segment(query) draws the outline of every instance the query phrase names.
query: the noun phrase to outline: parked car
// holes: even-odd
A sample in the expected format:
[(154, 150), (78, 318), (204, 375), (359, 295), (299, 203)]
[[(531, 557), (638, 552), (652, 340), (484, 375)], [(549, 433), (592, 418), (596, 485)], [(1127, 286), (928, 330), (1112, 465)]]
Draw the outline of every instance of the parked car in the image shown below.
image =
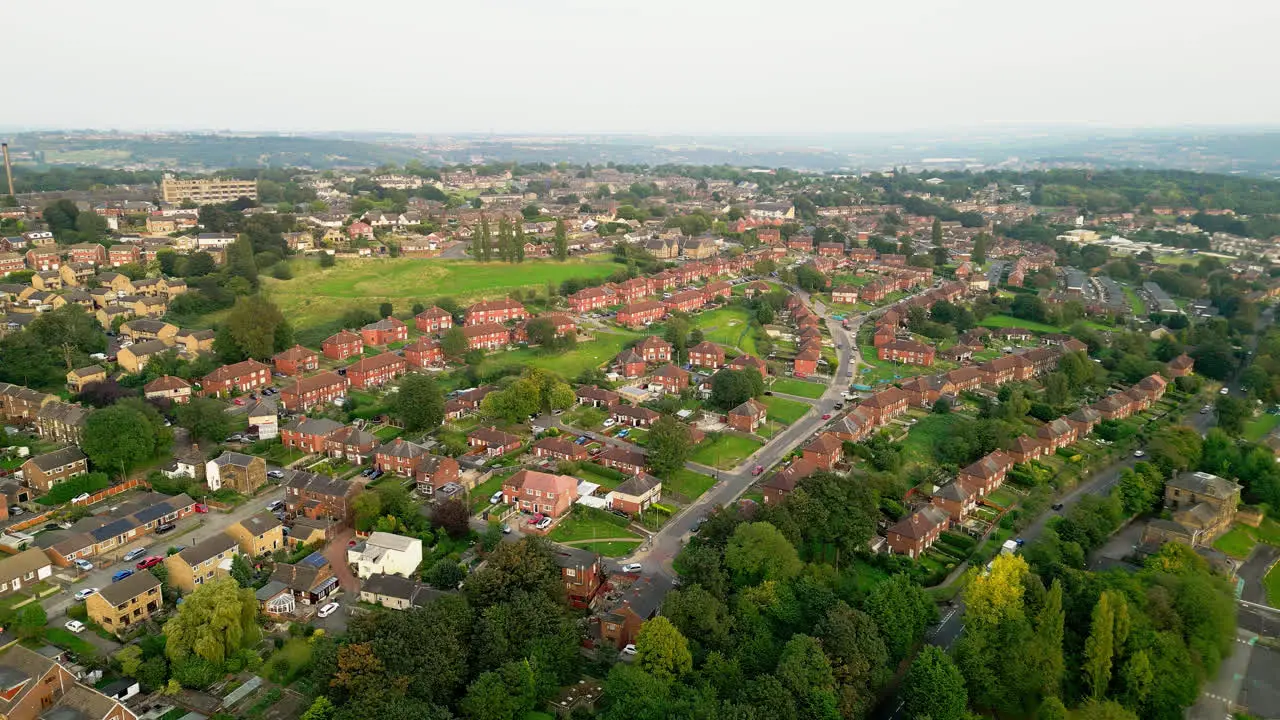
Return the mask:
[(272, 470), (267, 472), (267, 476), (274, 479), (283, 479), (284, 475), (283, 471), (279, 470)]
[(762, 465), (757, 464), (752, 471), (752, 476), (757, 476), (763, 473), (764, 469)]
[(503, 491), (499, 490), (492, 494), (489, 500), (490, 504), (496, 504), (502, 501), (503, 497)]
[(74, 562), (75, 565), (79, 570), (87, 572), (94, 569), (94, 565), (89, 561), (85, 560), (81, 558), (77, 558)]
[(635, 655), (637, 651), (635, 644), (628, 644), (621, 650), (622, 654), (629, 655)]
[(317, 614), (321, 618), (325, 618), (331, 615), (339, 609), (340, 605), (334, 601), (333, 603), (329, 603), (321, 607)]
[(134, 574), (134, 570), (122, 570), (115, 573), (112, 577), (112, 583), (117, 582), (126, 579)]
[(165, 534), (172, 531), (176, 528), (175, 524), (171, 522), (167, 523), (164, 523), (158, 526), (155, 530), (156, 534)]
[(243, 399), (239, 398), (235, 398), (233, 401), (235, 405), (240, 406), (246, 405)]
[(1205, 414), (1209, 413), (1212, 409), (1210, 405), (1205, 405), (1199, 410), (1200, 414)]
[(574, 442), (578, 445), (585, 445), (589, 439), (585, 436), (579, 436)]
[(544, 517), (535, 527), (540, 530), (544, 530), (550, 527), (553, 521), (552, 517)]
[(136, 570), (145, 570), (160, 564), (164, 558), (160, 556), (149, 556), (136, 564)]
[(87, 629), (85, 625), (79, 621), (75, 620), (71, 620), (65, 623), (64, 627), (73, 633), (80, 633)]
[(284, 507), (285, 503), (281, 500), (275, 500), (270, 503), (266, 506), (266, 510), (274, 512)]
[(1224, 387), (1220, 389), (1219, 394), (1224, 396), (1229, 394), (1230, 391), (1229, 388), (1224, 386)]
[(21, 506), (15, 505), (11, 505), (9, 508), (9, 516), (16, 516), (24, 514), (25, 512)]
[(530, 517), (528, 524), (532, 525), (536, 525), (544, 519), (544, 515), (542, 513), (538, 513)]
[(630, 563), (622, 566), (622, 572), (627, 573), (638, 573), (642, 571), (642, 564), (638, 563)]
[(827, 420), (831, 419), (832, 415), (831, 413), (825, 413), (821, 416), (823, 420)]
[(1064, 507), (1063, 503), (1059, 502), (1052, 505), (1052, 509), (1055, 511), (1061, 511)]
[(511, 534), (512, 530), (511, 526), (505, 523), (501, 524), (501, 530), (503, 534)]
[(147, 551), (145, 548), (136, 548), (128, 552), (124, 555), (122, 559), (127, 562), (133, 561), (145, 555)]
[(616, 420), (612, 418), (608, 418), (602, 423), (603, 427), (607, 428), (611, 427), (616, 424)]
[(73, 504), (90, 501), (91, 495), (87, 493), (83, 493), (71, 499), (71, 503)]
[(1133, 453), (1133, 457), (1137, 458), (1141, 458), (1145, 456), (1145, 451), (1141, 449), (1136, 449)]
[(207, 505), (202, 503), (198, 503), (194, 505), (194, 512), (202, 514), (209, 512)]
[(98, 593), (99, 589), (91, 587), (92, 588), (83, 588), (75, 593), (74, 598), (77, 601), (83, 601), (92, 595)]

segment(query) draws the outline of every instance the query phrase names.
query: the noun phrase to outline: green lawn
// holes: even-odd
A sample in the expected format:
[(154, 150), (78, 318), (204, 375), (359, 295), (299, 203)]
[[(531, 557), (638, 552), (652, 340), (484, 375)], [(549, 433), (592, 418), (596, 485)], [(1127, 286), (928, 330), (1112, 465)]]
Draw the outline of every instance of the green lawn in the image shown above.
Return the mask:
[(1009, 508), (1017, 502), (1017, 498), (1015, 494), (1003, 488), (995, 491), (989, 495), (988, 500), (994, 504), (1002, 508)]
[(527, 348), (488, 354), (480, 366), (480, 375), (488, 375), (503, 367), (537, 367), (551, 371), (566, 379), (572, 379), (586, 370), (599, 367), (616, 356), (626, 344), (638, 338), (639, 334), (620, 331), (615, 332), (597, 333), (595, 339), (577, 344), (573, 349), (558, 353), (548, 353), (538, 348)]
[(93, 656), (97, 654), (96, 647), (74, 633), (61, 627), (53, 627), (45, 629), (44, 638), (48, 643), (71, 651), (82, 656)]
[(633, 541), (617, 541), (595, 542), (579, 544), (572, 546), (592, 552), (605, 557), (621, 557), (629, 554), (640, 544), (640, 540)]
[(1263, 583), (1267, 598), (1268, 604), (1273, 607), (1280, 607), (1280, 569), (1280, 564), (1276, 564), (1264, 578)]
[(1143, 302), (1137, 295), (1133, 288), (1126, 285), (1122, 287), (1123, 291), (1131, 306), (1133, 314), (1137, 317), (1142, 317), (1146, 315), (1145, 306)]
[(579, 463), (579, 469), (572, 474), (580, 480), (599, 484), (602, 487), (611, 490), (620, 485), (622, 481), (606, 475), (597, 471), (597, 466), (590, 463)]
[(571, 515), (560, 521), (549, 534), (548, 538), (554, 541), (563, 542), (582, 540), (629, 538), (638, 537), (626, 528), (627, 521), (604, 511), (580, 506), (576, 506)]
[(715, 482), (714, 478), (685, 468), (681, 468), (669, 478), (663, 481), (663, 491), (670, 491), (679, 494), (687, 501), (691, 502), (696, 499), (709, 489)]
[(756, 440), (733, 435), (724, 434), (716, 438), (706, 440), (695, 449), (690, 459), (700, 464), (725, 469), (734, 467), (761, 447), (762, 443)]
[(1251, 442), (1258, 442), (1267, 436), (1280, 422), (1280, 415), (1266, 414), (1265, 413), (1253, 419), (1246, 423), (1243, 434), (1244, 438)]
[(1237, 526), (1215, 540), (1213, 544), (1214, 548), (1221, 551), (1234, 558), (1243, 559), (1247, 557), (1257, 542), (1244, 526)]
[(812, 409), (811, 405), (800, 401), (774, 396), (764, 396), (758, 400), (768, 408), (768, 418), (786, 424), (794, 423)]
[(358, 300), (357, 304), (374, 311), (382, 301), (391, 301), (397, 313), (409, 313), (414, 302), (428, 302), (441, 296), (451, 296), (463, 302), (509, 295), (513, 290), (529, 288), (544, 292), (548, 282), (557, 285), (570, 278), (604, 278), (620, 269), (610, 256), (601, 254), (582, 257), (563, 262), (548, 260), (532, 260), (516, 264), (497, 262), (481, 263), (473, 261), (407, 258), (385, 259), (341, 259), (334, 268), (321, 269), (314, 259), (299, 259), (290, 263), (294, 278), (284, 281), (263, 277), (263, 287), (299, 330), (319, 329), (302, 335), (306, 341), (324, 338), (321, 333), (333, 331), (340, 316)]
[(750, 316), (746, 308), (734, 305), (720, 308), (701, 313), (694, 319), (694, 326), (702, 330), (705, 340), (725, 346), (742, 348), (745, 352), (755, 354), (755, 341), (750, 322)]
[[(985, 318), (977, 324), (981, 326), (992, 328), (1009, 327), (1023, 328), (1034, 332), (1049, 333), (1065, 332), (1065, 328), (1061, 327), (1018, 318), (1006, 315), (992, 315)], [(1081, 323), (1092, 329), (1101, 331), (1114, 330), (1114, 327), (1087, 320)]]
[(966, 415), (956, 412), (945, 414), (931, 414), (919, 420), (910, 430), (902, 445), (902, 457), (904, 465), (917, 464), (930, 465), (935, 464), (934, 449), (940, 441), (948, 435), (952, 427), (968, 419)]
[(503, 480), (510, 476), (509, 473), (494, 473), (496, 474), (470, 491), (471, 511), (477, 513), (490, 507), (489, 499), (493, 494), (501, 489)]
[(565, 413), (562, 418), (562, 422), (566, 425), (582, 429), (593, 430), (599, 428), (608, 415), (604, 409), (592, 407), (587, 405), (581, 405)]
[(828, 387), (819, 383), (809, 382), (791, 378), (778, 378), (769, 389), (775, 392), (815, 399), (821, 397)]

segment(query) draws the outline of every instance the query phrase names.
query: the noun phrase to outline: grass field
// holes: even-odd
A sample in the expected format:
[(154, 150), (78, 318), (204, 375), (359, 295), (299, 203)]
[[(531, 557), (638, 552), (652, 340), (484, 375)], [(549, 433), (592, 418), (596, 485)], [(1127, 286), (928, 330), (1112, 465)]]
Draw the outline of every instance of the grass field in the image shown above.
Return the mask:
[(761, 447), (762, 443), (756, 440), (733, 435), (724, 434), (716, 438), (705, 441), (697, 447), (690, 458), (694, 462), (708, 466), (726, 469), (734, 467)]
[(663, 490), (677, 493), (690, 502), (694, 500), (709, 489), (715, 482), (714, 478), (693, 471), (686, 468), (681, 468), (668, 479), (663, 481)]
[(819, 383), (808, 382), (791, 378), (779, 378), (769, 387), (771, 391), (813, 399), (820, 398), (825, 392), (827, 387)]
[(1265, 413), (1253, 419), (1246, 423), (1243, 434), (1244, 438), (1250, 442), (1258, 442), (1268, 435), (1277, 425), (1280, 425), (1280, 415), (1266, 414)]
[(618, 541), (592, 542), (573, 545), (575, 547), (589, 551), (605, 557), (621, 557), (629, 554), (640, 544), (640, 540), (633, 541)]
[[(1066, 329), (1061, 327), (1018, 318), (1006, 315), (991, 315), (978, 322), (980, 326), (992, 328), (1007, 327), (1023, 328), (1034, 332), (1051, 333), (1065, 332)], [(1114, 327), (1087, 320), (1081, 323), (1092, 329), (1101, 331), (1114, 330)]]
[(577, 344), (573, 349), (559, 353), (546, 353), (536, 348), (526, 348), (489, 354), (480, 365), (480, 372), (482, 376), (504, 367), (537, 367), (556, 373), (566, 379), (572, 379), (585, 370), (598, 367), (616, 356), (628, 342), (636, 339), (640, 335), (619, 330), (615, 333), (597, 333), (595, 339)]
[(639, 538), (626, 528), (627, 521), (604, 511), (578, 506), (570, 516), (561, 520), (548, 535), (549, 539), (560, 542), (601, 539)]
[(705, 340), (729, 347), (740, 348), (744, 351), (752, 354), (756, 353), (754, 334), (751, 331), (750, 316), (745, 308), (737, 306), (729, 306), (701, 313), (694, 319), (694, 326), (702, 330)]
[(622, 481), (602, 474), (595, 471), (595, 466), (589, 463), (579, 463), (579, 469), (572, 474), (581, 480), (598, 484), (602, 487), (612, 490), (622, 483)]
[(472, 514), (477, 513), (488, 508), (491, 504), (489, 500), (491, 496), (502, 488), (502, 481), (510, 475), (506, 473), (494, 473), (496, 474), (471, 490), (470, 494)]
[(813, 407), (806, 403), (775, 396), (766, 396), (759, 399), (768, 409), (768, 418), (786, 424), (794, 423), (807, 413)]
[(934, 450), (938, 443), (949, 434), (951, 428), (967, 419), (964, 414), (954, 412), (947, 414), (931, 414), (921, 419), (910, 430), (902, 446), (902, 457), (904, 465), (917, 464), (931, 465), (935, 463)]
[(1131, 306), (1132, 311), (1135, 316), (1140, 317), (1145, 316), (1146, 312), (1144, 303), (1137, 295), (1133, 288), (1127, 286), (1123, 286), (1123, 291)]
[(1263, 579), (1263, 583), (1267, 598), (1268, 604), (1273, 607), (1280, 606), (1280, 568), (1280, 564), (1276, 564)]
[(44, 640), (50, 644), (69, 650), (83, 657), (90, 657), (98, 654), (95, 646), (73, 633), (61, 627), (55, 627), (44, 630)]
[(1221, 536), (1214, 541), (1213, 547), (1236, 559), (1245, 559), (1255, 546), (1257, 542), (1244, 527), (1237, 526)]
[(397, 313), (409, 312), (414, 302), (429, 302), (436, 298), (448, 296), (463, 302), (508, 295), (516, 289), (536, 289), (544, 293), (548, 282), (557, 285), (570, 278), (604, 278), (620, 268), (607, 255), (593, 255), (564, 262), (533, 260), (517, 264), (496, 262), (480, 263), (468, 260), (451, 260), (400, 258), (395, 259), (339, 260), (334, 268), (321, 269), (315, 260), (301, 259), (290, 262), (294, 277), (284, 281), (263, 277), (263, 287), (299, 331), (314, 327), (332, 327), (355, 300), (372, 311), (383, 301), (391, 301)]

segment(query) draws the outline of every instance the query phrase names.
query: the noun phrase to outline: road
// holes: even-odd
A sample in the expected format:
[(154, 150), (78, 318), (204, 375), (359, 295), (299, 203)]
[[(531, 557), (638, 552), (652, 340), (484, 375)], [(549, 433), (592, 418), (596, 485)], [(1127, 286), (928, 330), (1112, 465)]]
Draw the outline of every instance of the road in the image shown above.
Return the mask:
[(282, 500), (284, 495), (283, 486), (275, 485), (265, 492), (250, 499), (227, 514), (214, 511), (203, 514), (194, 514), (177, 522), (177, 529), (162, 536), (149, 534), (130, 544), (121, 546), (107, 555), (92, 558), (95, 568), (87, 573), (80, 573), (73, 568), (60, 568), (57, 573), (78, 576), (77, 581), (64, 592), (53, 595), (43, 600), (42, 605), (51, 619), (64, 613), (75, 601), (72, 594), (82, 588), (91, 587), (101, 588), (110, 584), (112, 575), (121, 570), (134, 568), (134, 562), (121, 562), (122, 555), (139, 548), (146, 548), (146, 555), (166, 555), (168, 549), (180, 545), (189, 547), (252, 515), (265, 511), (268, 504), (276, 500)]

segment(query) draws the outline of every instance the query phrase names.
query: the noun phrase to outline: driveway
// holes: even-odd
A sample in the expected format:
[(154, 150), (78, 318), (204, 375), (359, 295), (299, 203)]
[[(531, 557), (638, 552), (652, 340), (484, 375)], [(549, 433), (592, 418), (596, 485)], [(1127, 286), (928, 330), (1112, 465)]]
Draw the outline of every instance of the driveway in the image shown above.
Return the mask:
[(329, 561), (335, 576), (339, 581), (339, 585), (344, 591), (358, 593), (360, 588), (360, 583), (350, 568), (347, 558), (347, 551), (351, 540), (355, 538), (354, 529), (346, 528), (336, 536), (323, 550), (324, 557)]

